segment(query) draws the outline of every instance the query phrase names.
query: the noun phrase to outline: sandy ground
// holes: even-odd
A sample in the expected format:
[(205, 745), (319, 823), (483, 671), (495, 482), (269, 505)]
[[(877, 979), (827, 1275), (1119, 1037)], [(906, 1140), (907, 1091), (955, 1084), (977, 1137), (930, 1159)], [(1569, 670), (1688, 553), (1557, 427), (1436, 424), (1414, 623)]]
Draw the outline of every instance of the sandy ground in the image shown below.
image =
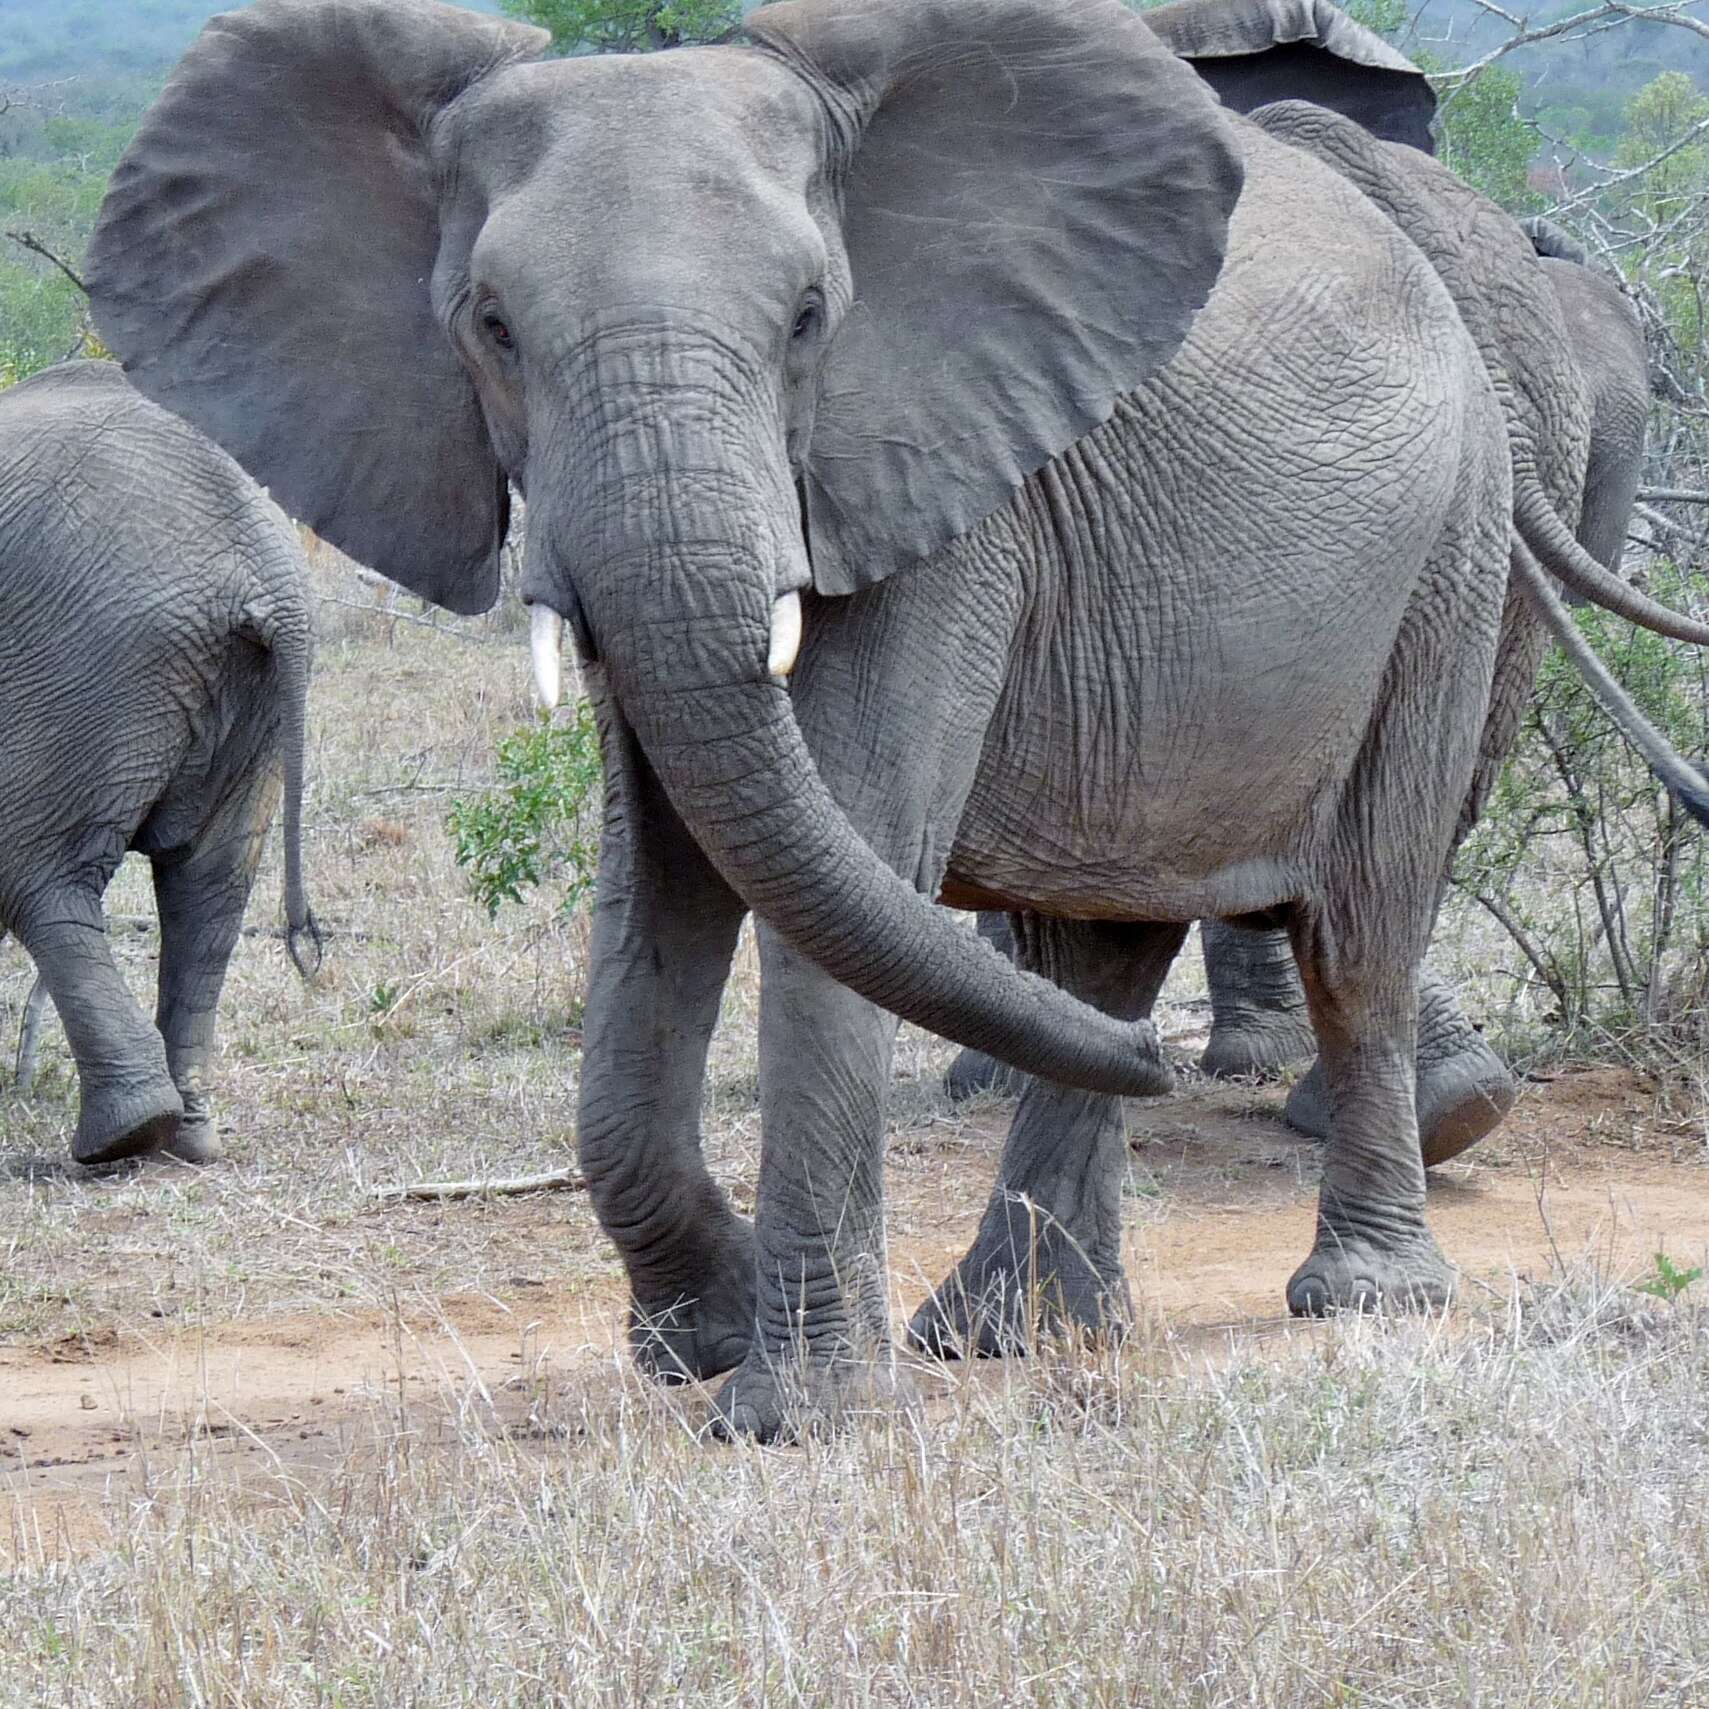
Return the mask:
[[(279, 1480), (312, 1477), (385, 1419), (428, 1440), (471, 1406), (498, 1426), (527, 1431), (536, 1398), (550, 1385), (620, 1381), (622, 1286), (610, 1268), (590, 1275), (586, 1249), (600, 1240), (584, 1195), (558, 1192), (483, 1207), (492, 1236), (534, 1259), (533, 1272), (477, 1295), (400, 1295), (389, 1310), (316, 1311), (151, 1330), (130, 1322), (55, 1342), (0, 1349), (1, 1548), (41, 1557), (102, 1545), (120, 1503), (141, 1501), (170, 1462), (214, 1454), (264, 1497)], [(1659, 1248), (1683, 1264), (1709, 1257), (1709, 1182), (1699, 1146), (1642, 1145), (1652, 1104), (1624, 1070), (1596, 1068), (1530, 1086), (1502, 1136), (1432, 1178), (1430, 1220), (1468, 1289), (1498, 1292), (1589, 1252), (1612, 1274), (1648, 1271)], [(1130, 1107), (1127, 1258), (1140, 1320), (1174, 1346), (1211, 1352), (1259, 1337), (1308, 1341), (1320, 1331), (1281, 1315), (1282, 1285), (1310, 1242), (1317, 1148), (1281, 1125), (1278, 1093), (1196, 1087), (1170, 1100)], [(994, 1102), (968, 1120), (925, 1119), (891, 1134), (891, 1266), (898, 1319), (957, 1257), (974, 1231), (1010, 1107)], [(469, 1205), (390, 1204), (367, 1214), (401, 1225), (469, 1219)], [(689, 1424), (705, 1417), (707, 1395), (690, 1389), (680, 1402)]]

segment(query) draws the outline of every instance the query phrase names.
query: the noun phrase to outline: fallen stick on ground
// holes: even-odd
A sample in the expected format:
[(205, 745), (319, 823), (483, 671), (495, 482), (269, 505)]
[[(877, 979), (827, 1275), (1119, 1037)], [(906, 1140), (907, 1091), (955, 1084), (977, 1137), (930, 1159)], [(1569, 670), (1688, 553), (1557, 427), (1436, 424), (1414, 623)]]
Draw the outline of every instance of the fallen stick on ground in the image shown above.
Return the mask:
[(377, 1200), (431, 1200), (444, 1201), (483, 1196), (511, 1196), (546, 1190), (586, 1191), (588, 1183), (580, 1171), (565, 1169), (531, 1176), (451, 1182), (426, 1182), (380, 1186), (369, 1189), (371, 1196)]

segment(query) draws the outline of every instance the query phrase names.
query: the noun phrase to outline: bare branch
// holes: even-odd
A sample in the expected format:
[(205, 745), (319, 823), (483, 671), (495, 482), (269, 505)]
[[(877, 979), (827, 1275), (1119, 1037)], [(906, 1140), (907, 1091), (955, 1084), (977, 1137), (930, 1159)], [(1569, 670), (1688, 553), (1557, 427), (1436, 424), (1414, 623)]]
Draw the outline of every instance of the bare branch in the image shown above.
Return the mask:
[(1456, 69), (1431, 75), (1431, 83), (1451, 96), (1491, 66), (1517, 49), (1584, 30), (1605, 20), (1649, 22), (1677, 26), (1709, 38), (1709, 26), (1684, 14), (1680, 8), (1691, 0), (1676, 0), (1672, 3), (1650, 7), (1630, 5), (1626, 0), (1607, 0), (1584, 11), (1534, 28), (1487, 0), (1478, 0), (1479, 6), (1514, 25), (1517, 33), (1482, 57)]
[(1650, 503), (1671, 502), (1704, 505), (1709, 503), (1709, 492), (1682, 488), (1640, 487), (1637, 496), (1639, 500)]
[(1606, 193), (1610, 189), (1642, 177), (1704, 136), (1709, 134), (1709, 118), (1704, 118), (1692, 126), (1668, 146), (1638, 165), (1618, 171), (1597, 168), (1607, 173), (1601, 182), (1578, 192), (1551, 210), (1551, 217), (1556, 217)]
[(549, 1190), (582, 1191), (588, 1188), (586, 1177), (576, 1170), (565, 1169), (547, 1173), (521, 1177), (386, 1185), (370, 1189), (370, 1196), (377, 1201), (422, 1200), (443, 1202), (473, 1197), (514, 1196)]
[(1564, 1014), (1569, 1010), (1568, 996), (1564, 980), (1513, 913), (1501, 899), (1479, 890), (1472, 893), (1475, 900), (1489, 912), (1507, 932), (1543, 983), (1555, 997)]
[(476, 644), (484, 644), (489, 637), (443, 625), (432, 619), (401, 611), (390, 610), (328, 594), (319, 594), (320, 603), (341, 607), (362, 613), (384, 623), (401, 621), (423, 627), (438, 633)]
[(75, 270), (61, 257), (31, 232), (8, 230), (5, 235), (25, 249), (50, 262), (81, 292), (87, 295), (87, 286)]

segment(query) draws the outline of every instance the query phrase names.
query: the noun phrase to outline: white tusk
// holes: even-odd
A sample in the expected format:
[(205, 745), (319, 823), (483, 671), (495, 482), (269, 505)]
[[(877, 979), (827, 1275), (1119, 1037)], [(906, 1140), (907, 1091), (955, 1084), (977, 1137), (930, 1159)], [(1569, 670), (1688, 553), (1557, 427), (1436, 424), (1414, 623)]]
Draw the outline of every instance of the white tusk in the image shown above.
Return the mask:
[(771, 619), (770, 642), (767, 666), (768, 672), (775, 679), (787, 679), (795, 668), (803, 634), (802, 606), (799, 592), (791, 591), (776, 600)]
[(556, 611), (537, 601), (532, 607), (531, 630), (531, 649), (535, 692), (547, 711), (557, 708), (562, 696), (562, 670), (561, 655), (563, 642), (564, 620)]

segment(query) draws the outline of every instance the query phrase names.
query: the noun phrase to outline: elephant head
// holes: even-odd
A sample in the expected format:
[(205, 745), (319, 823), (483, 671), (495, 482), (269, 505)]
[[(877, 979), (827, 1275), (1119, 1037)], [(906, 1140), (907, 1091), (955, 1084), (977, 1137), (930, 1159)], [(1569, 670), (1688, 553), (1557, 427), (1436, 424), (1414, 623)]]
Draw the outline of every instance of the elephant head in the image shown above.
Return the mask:
[(1437, 103), (1424, 72), (1375, 33), (1326, 0), (1171, 0), (1145, 13), (1147, 23), (1167, 46), (1194, 66), (1231, 109), (1245, 114), (1273, 101), (1297, 99), (1328, 107), (1355, 121), (1376, 137), (1434, 153), (1430, 127)]
[(831, 801), (802, 742), (785, 684), (800, 590), (844, 596), (956, 545), (1176, 351), (1216, 279), (1242, 175), (1235, 140), (1212, 95), (1119, 0), (798, 0), (752, 14), (737, 42), (643, 56), (539, 60), (542, 32), (421, 0), (262, 0), (207, 25), (116, 172), (88, 264), (98, 321), (138, 386), (217, 437), (322, 535), (428, 598), (470, 612), (495, 598), (508, 476), (530, 499), (523, 597), (568, 617), (690, 831), (746, 903), (840, 980), (911, 1020), (1058, 1078), (1120, 1091), (1140, 1089), (1132, 1033), (1011, 970), (878, 861)]

